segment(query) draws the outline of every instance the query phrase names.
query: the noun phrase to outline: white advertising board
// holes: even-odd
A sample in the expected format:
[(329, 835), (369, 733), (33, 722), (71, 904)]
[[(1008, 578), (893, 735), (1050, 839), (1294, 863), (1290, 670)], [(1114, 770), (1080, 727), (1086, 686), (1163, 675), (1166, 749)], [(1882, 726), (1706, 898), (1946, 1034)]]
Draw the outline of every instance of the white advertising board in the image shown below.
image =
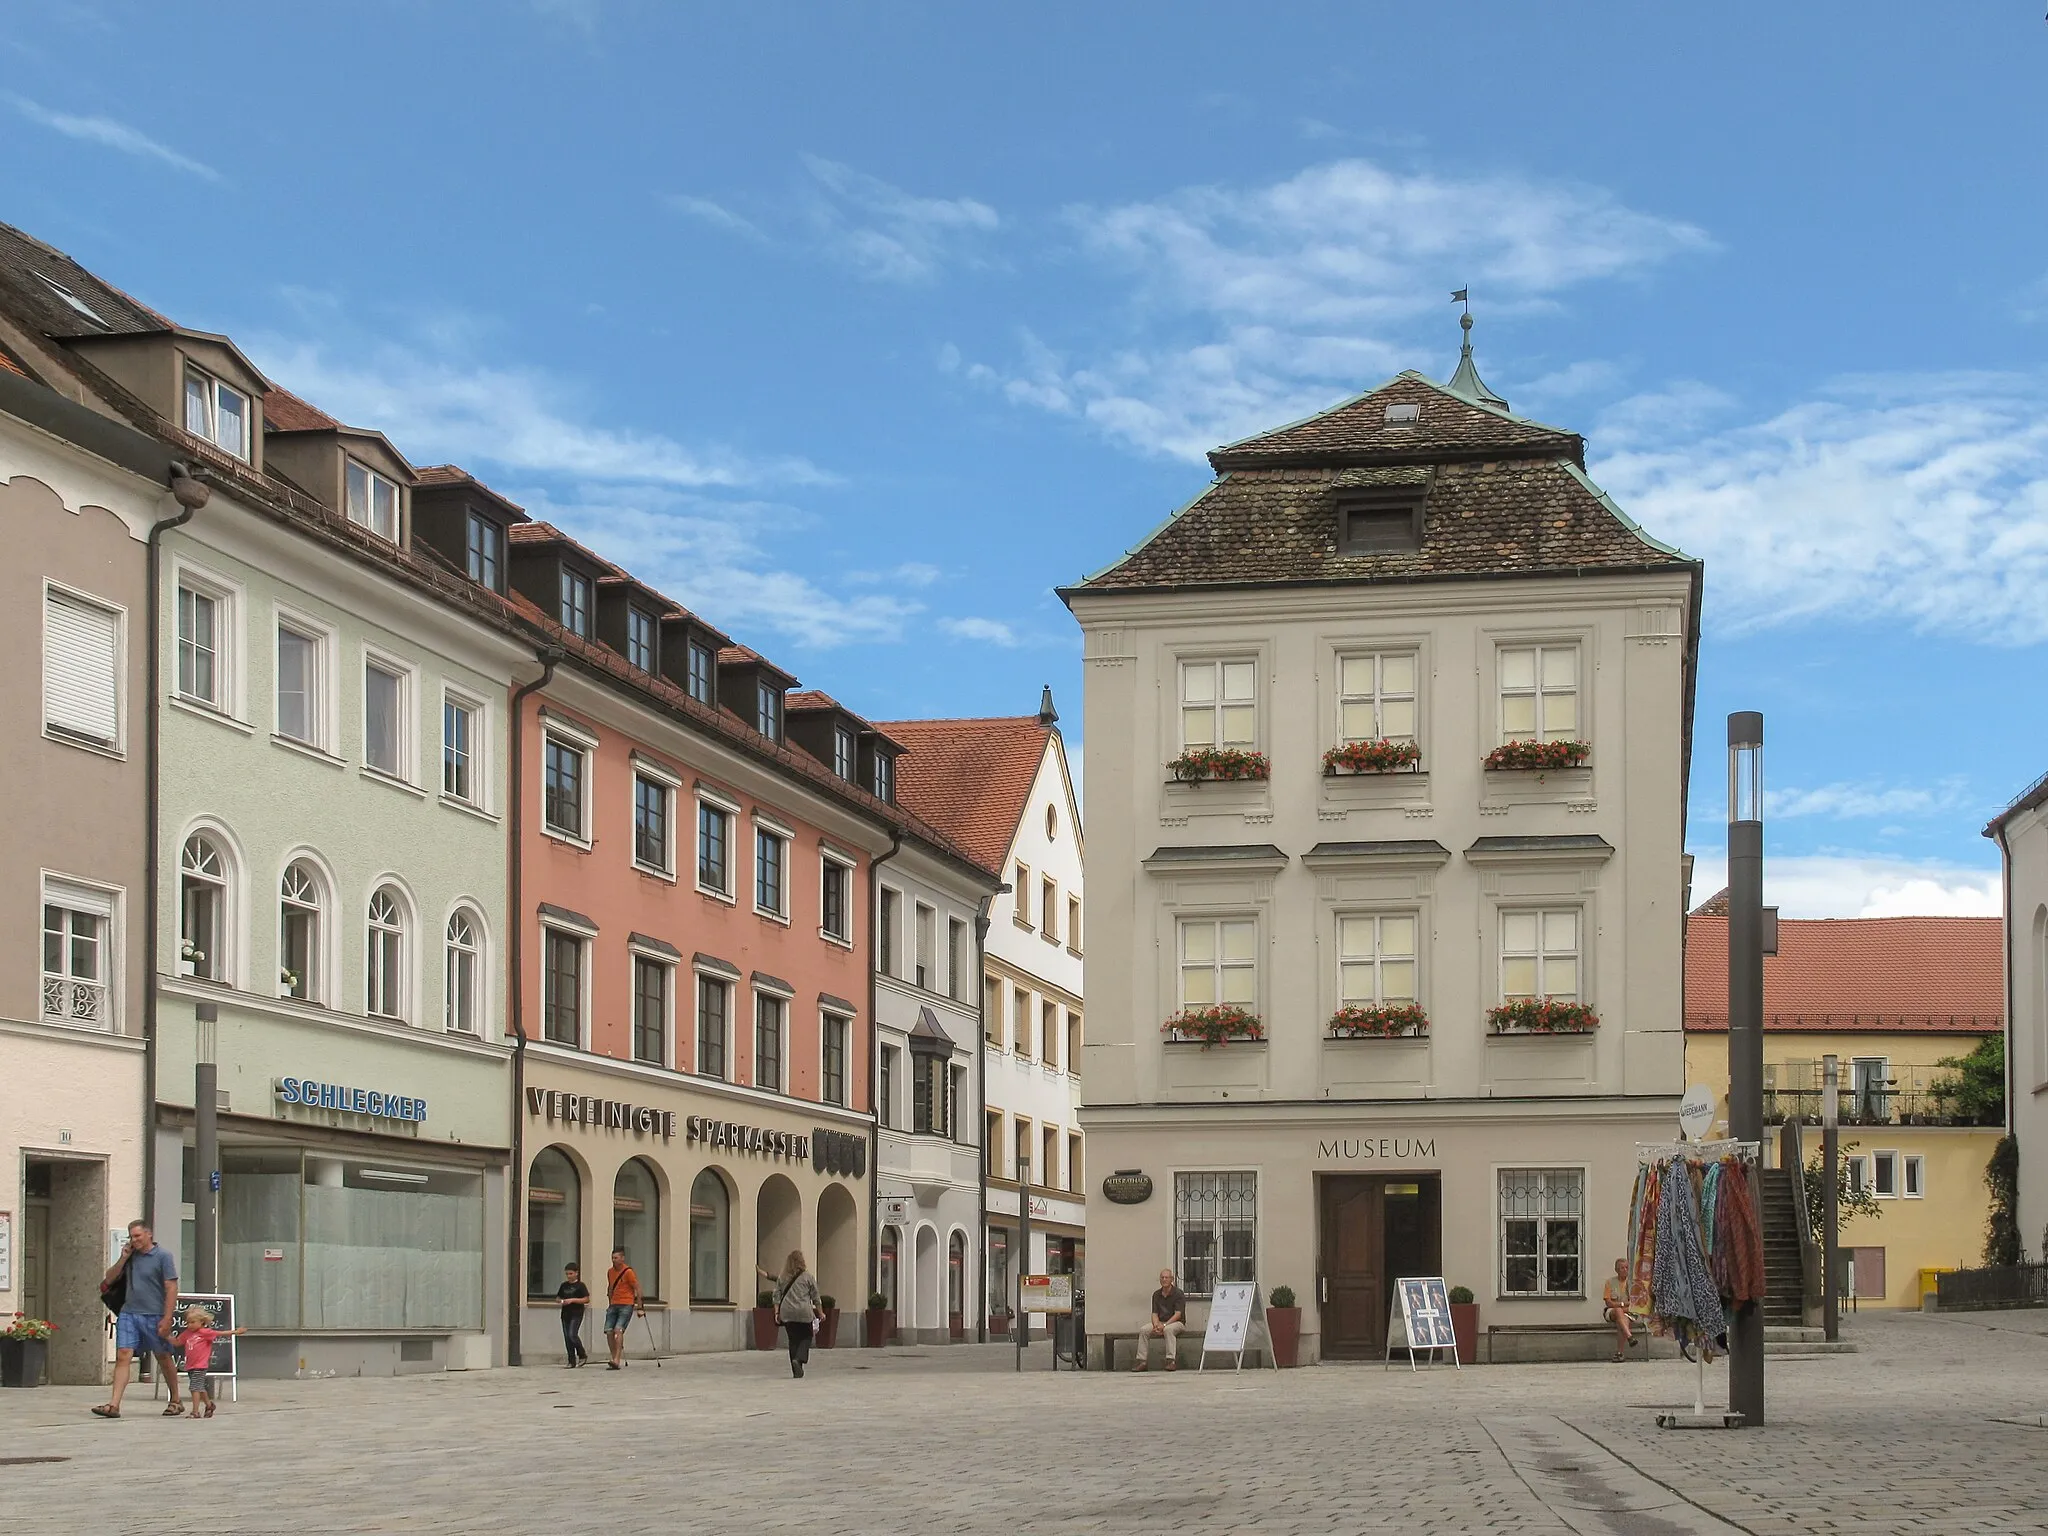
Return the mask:
[(1026, 1275), (1021, 1277), (1020, 1308), (1026, 1312), (1069, 1314), (1073, 1309), (1071, 1276)]

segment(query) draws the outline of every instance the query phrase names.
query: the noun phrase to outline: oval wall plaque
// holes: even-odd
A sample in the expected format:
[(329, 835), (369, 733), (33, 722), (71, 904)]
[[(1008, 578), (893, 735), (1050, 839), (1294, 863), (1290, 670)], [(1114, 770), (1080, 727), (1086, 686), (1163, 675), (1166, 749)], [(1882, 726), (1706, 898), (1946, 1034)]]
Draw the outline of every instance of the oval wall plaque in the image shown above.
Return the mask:
[(1149, 1199), (1153, 1191), (1153, 1181), (1148, 1175), (1136, 1170), (1120, 1170), (1103, 1179), (1102, 1192), (1111, 1202), (1123, 1205), (1137, 1205)]

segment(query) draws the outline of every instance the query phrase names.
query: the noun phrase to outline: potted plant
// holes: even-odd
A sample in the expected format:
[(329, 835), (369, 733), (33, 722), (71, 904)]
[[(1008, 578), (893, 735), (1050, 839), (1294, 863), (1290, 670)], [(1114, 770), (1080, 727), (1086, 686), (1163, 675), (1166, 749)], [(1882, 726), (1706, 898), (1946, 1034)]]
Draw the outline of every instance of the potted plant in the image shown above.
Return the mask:
[(1587, 1033), (1596, 1029), (1599, 1022), (1597, 1013), (1586, 1004), (1543, 997), (1512, 999), (1488, 1010), (1487, 1023), (1492, 1033), (1559, 1034)]
[(1186, 749), (1167, 766), (1176, 781), (1195, 784), (1207, 780), (1232, 781), (1264, 781), (1270, 779), (1270, 761), (1264, 753), (1236, 748), (1195, 747)]
[(1476, 1363), (1479, 1309), (1472, 1292), (1467, 1286), (1451, 1286), (1448, 1292), (1454, 1337), (1459, 1360), (1466, 1363)]
[(1263, 1025), (1257, 1016), (1241, 1006), (1230, 1003), (1184, 1009), (1165, 1022), (1161, 1032), (1176, 1040), (1200, 1040), (1205, 1050), (1235, 1040), (1264, 1040)]
[(1296, 1303), (1296, 1297), (1292, 1288), (1284, 1285), (1272, 1289), (1266, 1311), (1266, 1326), (1275, 1364), (1279, 1368), (1297, 1367), (1301, 1320), (1301, 1310)]
[(1351, 1005), (1341, 1007), (1331, 1016), (1330, 1037), (1336, 1039), (1388, 1038), (1427, 1038), (1429, 1034), (1429, 1018), (1418, 1003)]
[(1325, 776), (1335, 776), (1341, 773), (1358, 774), (1383, 774), (1419, 767), (1422, 755), (1419, 744), (1411, 740), (1374, 739), (1349, 742), (1326, 750), (1322, 758)]
[(47, 1359), (48, 1342), (58, 1326), (52, 1322), (16, 1312), (0, 1331), (0, 1388), (32, 1388), (43, 1384)]
[(820, 1348), (836, 1348), (839, 1317), (836, 1298), (830, 1295), (820, 1295), (820, 1303), (824, 1314), (818, 1328), (817, 1343)]
[(894, 1333), (894, 1318), (885, 1295), (878, 1292), (870, 1294), (866, 1315), (866, 1347), (879, 1348), (889, 1343)]
[(205, 959), (204, 954), (190, 939), (180, 941), (180, 964), (179, 975), (195, 978), (198, 974), (198, 967)]
[(756, 1305), (752, 1310), (753, 1347), (758, 1350), (770, 1350), (775, 1347), (777, 1332), (776, 1310), (774, 1292), (765, 1290), (758, 1293)]
[(1488, 771), (1540, 771), (1581, 767), (1590, 754), (1590, 744), (1582, 741), (1525, 741), (1506, 742), (1488, 754), (1482, 766)]

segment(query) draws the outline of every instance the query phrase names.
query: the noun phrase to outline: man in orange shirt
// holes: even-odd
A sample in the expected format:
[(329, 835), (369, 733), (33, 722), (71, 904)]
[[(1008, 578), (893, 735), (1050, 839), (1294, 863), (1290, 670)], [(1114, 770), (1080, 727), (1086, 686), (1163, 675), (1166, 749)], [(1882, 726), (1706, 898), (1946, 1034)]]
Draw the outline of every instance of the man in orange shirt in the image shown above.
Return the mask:
[(623, 1369), (627, 1327), (636, 1313), (644, 1314), (642, 1294), (636, 1273), (627, 1262), (624, 1248), (614, 1248), (607, 1277), (607, 1300), (604, 1327), (610, 1351), (609, 1370)]

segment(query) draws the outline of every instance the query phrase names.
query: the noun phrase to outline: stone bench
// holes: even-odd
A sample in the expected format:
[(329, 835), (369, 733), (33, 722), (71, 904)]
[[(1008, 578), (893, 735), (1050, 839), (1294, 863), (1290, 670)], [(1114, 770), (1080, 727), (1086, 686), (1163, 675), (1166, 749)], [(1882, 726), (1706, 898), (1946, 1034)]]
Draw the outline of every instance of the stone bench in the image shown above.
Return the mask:
[[(1490, 1364), (1495, 1362), (1495, 1337), (1500, 1335), (1566, 1339), (1575, 1336), (1600, 1336), (1609, 1342), (1610, 1351), (1614, 1330), (1612, 1323), (1603, 1321), (1591, 1323), (1522, 1324), (1494, 1324), (1487, 1327), (1486, 1361)], [(1633, 1329), (1630, 1351), (1641, 1349), (1644, 1359), (1649, 1358), (1649, 1334), (1646, 1319), (1632, 1319)], [(1597, 1354), (1569, 1353), (1562, 1356), (1546, 1352), (1544, 1358), (1581, 1359), (1599, 1358)]]

